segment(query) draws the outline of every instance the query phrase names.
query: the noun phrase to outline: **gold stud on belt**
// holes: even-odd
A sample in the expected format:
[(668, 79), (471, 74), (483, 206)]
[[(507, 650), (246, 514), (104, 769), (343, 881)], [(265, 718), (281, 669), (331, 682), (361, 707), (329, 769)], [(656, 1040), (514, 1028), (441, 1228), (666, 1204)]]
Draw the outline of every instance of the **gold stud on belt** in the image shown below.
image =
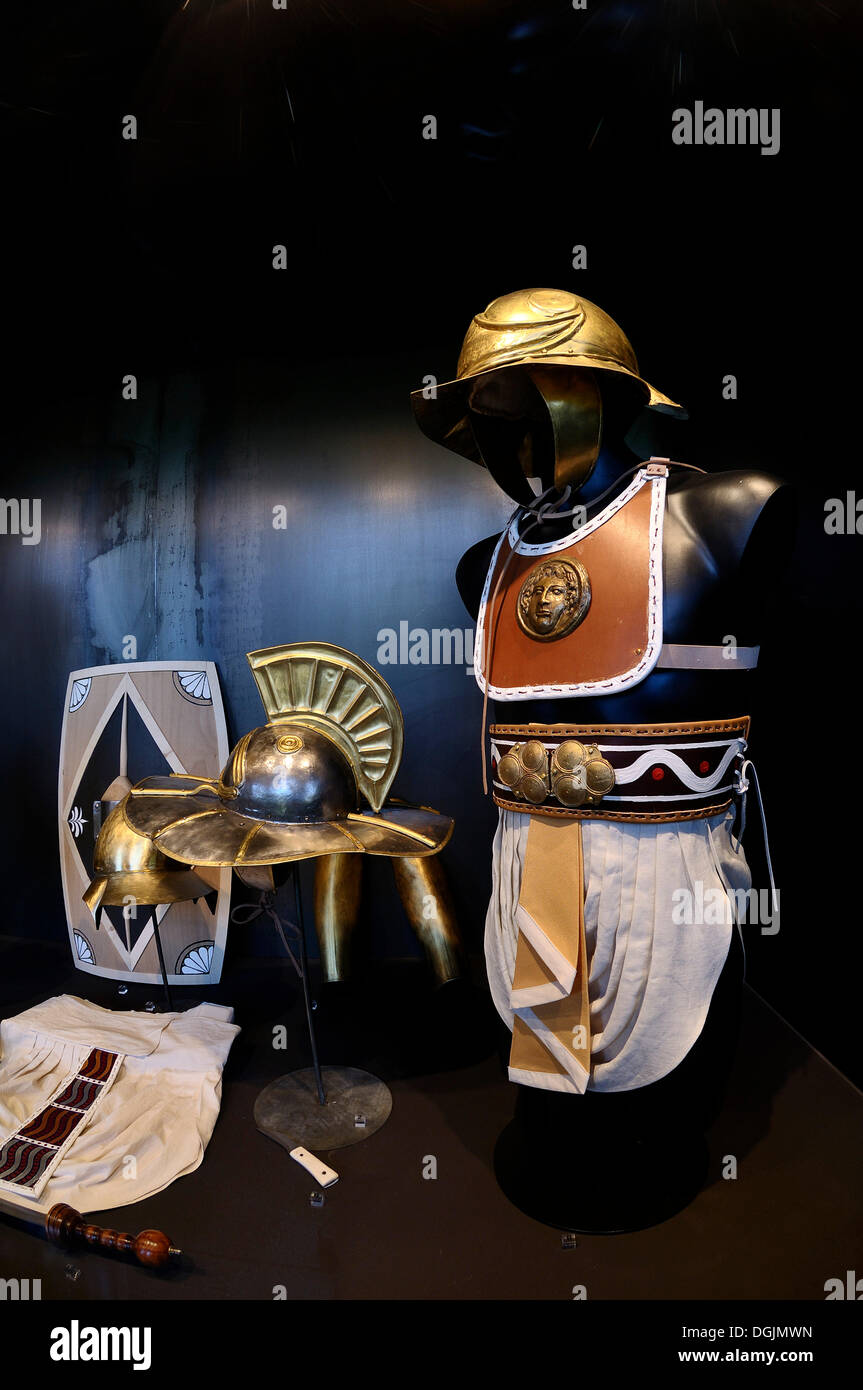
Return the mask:
[(583, 745), (575, 740), (566, 740), (555, 748), (551, 761), (551, 781), (552, 793), (561, 804), (574, 808), (586, 804), (596, 804), (614, 786), (614, 771), (610, 763), (601, 756), (596, 745)]
[(515, 745), (499, 762), (497, 773), (501, 782), (511, 790), (515, 798), (539, 805), (551, 795), (564, 806), (574, 808), (598, 803), (614, 786), (614, 771), (610, 763), (601, 756), (596, 745), (583, 745), (575, 740), (566, 740), (554, 749), (550, 764), (546, 749), (537, 739)]
[(516, 744), (501, 760), (497, 769), (500, 780), (511, 789), (515, 798), (526, 800), (534, 804), (541, 804), (549, 794), (547, 753), (542, 743), (535, 739), (523, 744)]

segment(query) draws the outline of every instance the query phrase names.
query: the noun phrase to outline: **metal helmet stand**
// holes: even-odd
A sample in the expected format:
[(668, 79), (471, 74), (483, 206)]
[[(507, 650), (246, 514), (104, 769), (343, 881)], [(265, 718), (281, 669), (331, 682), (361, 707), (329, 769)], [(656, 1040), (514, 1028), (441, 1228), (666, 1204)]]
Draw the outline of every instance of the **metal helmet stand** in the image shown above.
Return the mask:
[[(392, 1094), (384, 1082), (369, 1072), (348, 1066), (321, 1066), (313, 1014), (316, 1006), (309, 988), (309, 967), (299, 867), (296, 861), (291, 864), (296, 922), (283, 918), (275, 908), (278, 890), (262, 892), (258, 905), (242, 905), (232, 913), (232, 921), (250, 921), (262, 914), (269, 916), (302, 985), (312, 1067), (290, 1072), (273, 1081), (258, 1094), (254, 1109), (255, 1123), (260, 1130), (290, 1150), (299, 1145), (327, 1151), (347, 1147), (368, 1138), (385, 1124), (392, 1110)], [(293, 936), (297, 950), (296, 954), (288, 937)]]

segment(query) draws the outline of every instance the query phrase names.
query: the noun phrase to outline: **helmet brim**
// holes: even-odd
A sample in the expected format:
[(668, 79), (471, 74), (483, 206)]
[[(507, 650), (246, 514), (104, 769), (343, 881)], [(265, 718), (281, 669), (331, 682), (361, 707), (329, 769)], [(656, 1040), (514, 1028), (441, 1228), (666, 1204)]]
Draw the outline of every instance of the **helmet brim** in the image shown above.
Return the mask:
[(231, 809), (207, 780), (187, 778), (149, 778), (134, 788), (123, 810), (130, 828), (149, 837), (164, 854), (189, 865), (241, 867), (276, 864), (334, 853), (362, 852), (390, 857), (422, 857), (436, 853), (448, 842), (454, 828), (452, 819), (427, 809), (385, 805), (382, 812), (357, 812), (335, 821), (287, 823), (249, 817)]

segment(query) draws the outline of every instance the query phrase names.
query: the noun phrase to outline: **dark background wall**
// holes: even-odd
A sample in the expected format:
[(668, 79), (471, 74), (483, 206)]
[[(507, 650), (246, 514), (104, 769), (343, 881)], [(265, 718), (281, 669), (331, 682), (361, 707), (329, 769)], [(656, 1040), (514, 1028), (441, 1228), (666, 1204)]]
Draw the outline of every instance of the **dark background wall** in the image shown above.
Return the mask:
[[(784, 916), (777, 937), (749, 936), (750, 982), (834, 1063), (861, 1079), (855, 1024), (860, 969), (857, 830), (845, 748), (855, 718), (860, 538), (825, 534), (825, 502), (857, 484), (854, 186), (853, 95), (860, 48), (853, 6), (744, 3), (482, 3), (249, 5), (240, 0), (45, 5), (10, 18), (0, 83), (5, 122), (7, 361), (2, 421), (3, 497), (41, 497), (44, 535), (38, 547), (1, 535), (4, 931), (61, 940), (64, 930), (56, 854), (55, 785), (63, 693), (70, 668), (120, 660), (123, 636), (136, 635), (138, 660), (201, 656), (218, 662), (232, 741), (261, 717), (244, 652), (261, 645), (315, 637), (341, 643), (374, 663), (382, 627), (471, 627), (452, 580), (460, 553), (503, 523), (510, 506), (483, 472), (431, 445), (413, 425), (407, 394), (427, 374), (449, 378), (470, 316), (498, 294), (530, 284), (569, 287), (602, 304), (629, 332), (646, 376), (690, 408), (690, 422), (654, 422), (649, 447), (709, 469), (763, 467), (798, 484), (800, 519), (794, 559), (777, 587), (751, 712)], [(396, 790), (456, 814), (459, 828), (445, 859), (471, 946), (480, 944), (493, 818), (479, 786), (480, 695), (463, 668), (383, 666), (405, 712), (408, 746)], [(694, 104), (780, 108), (781, 151), (672, 145), (671, 112)], [(379, 868), (372, 948), (379, 956), (415, 950)], [(762, 877), (753, 806), (747, 849)], [(138, 400), (120, 398), (124, 374), (138, 376)], [(138, 117), (138, 141), (120, 138), (124, 115)], [(722, 377), (737, 376), (738, 400), (722, 400)], [(272, 269), (272, 247), (287, 246), (288, 270)], [(587, 270), (572, 269), (572, 247), (587, 246)], [(422, 119), (437, 116), (438, 139), (422, 140)], [(288, 508), (287, 530), (271, 526), (277, 504)]]

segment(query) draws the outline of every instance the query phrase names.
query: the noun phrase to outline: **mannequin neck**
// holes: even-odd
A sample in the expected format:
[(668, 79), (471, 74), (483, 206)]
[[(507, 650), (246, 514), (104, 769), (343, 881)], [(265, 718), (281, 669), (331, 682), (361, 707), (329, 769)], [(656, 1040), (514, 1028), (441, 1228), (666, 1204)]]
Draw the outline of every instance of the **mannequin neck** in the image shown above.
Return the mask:
[[(621, 442), (603, 444), (593, 471), (584, 484), (575, 492), (571, 492), (566, 506), (581, 504), (589, 509), (592, 501), (600, 496), (620, 478), (619, 490), (623, 490), (631, 480), (632, 472), (621, 478), (627, 469), (632, 470), (636, 465), (639, 459)], [(565, 489), (559, 488), (548, 500), (554, 502), (555, 496), (560, 497)]]
[[(609, 488), (627, 469), (631, 469), (639, 460), (626, 446), (621, 440), (603, 445), (593, 472), (577, 493), (574, 500), (587, 506)], [(627, 486), (631, 476), (621, 479), (620, 488)]]

